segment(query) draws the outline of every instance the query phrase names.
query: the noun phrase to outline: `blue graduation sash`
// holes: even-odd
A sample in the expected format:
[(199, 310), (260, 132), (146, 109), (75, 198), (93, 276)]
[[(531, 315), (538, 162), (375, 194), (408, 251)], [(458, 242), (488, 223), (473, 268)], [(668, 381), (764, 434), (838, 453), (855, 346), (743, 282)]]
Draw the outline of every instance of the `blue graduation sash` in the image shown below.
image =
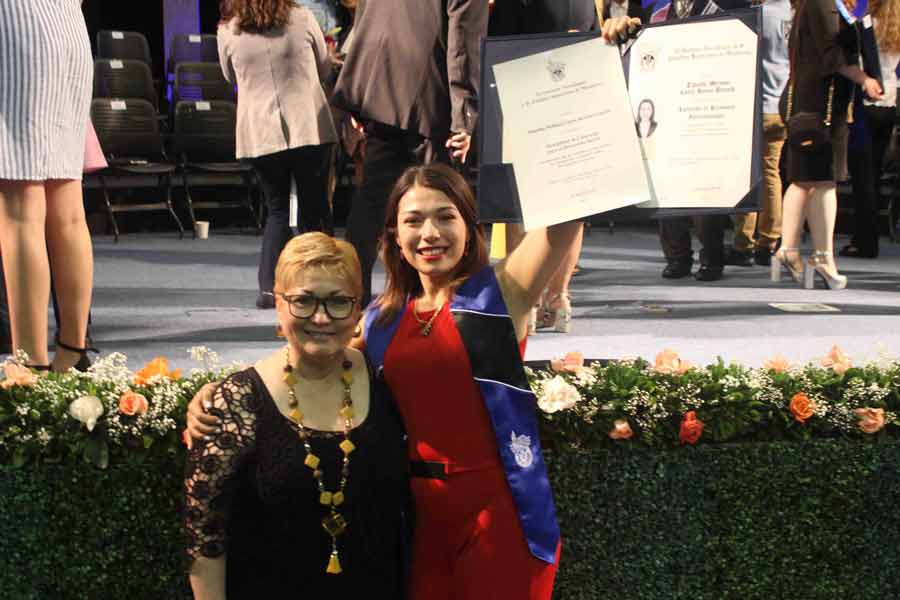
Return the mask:
[[(540, 446), (535, 397), (528, 385), (513, 324), (508, 312), (492, 267), (487, 267), (469, 278), (457, 291), (451, 303), (450, 309), (471, 363), (474, 379), (480, 390), (495, 433), (501, 460), (529, 550), (536, 558), (551, 564), (555, 562), (560, 536), (552, 494)], [(366, 313), (366, 352), (377, 373), (383, 368), (385, 354), (406, 310), (407, 306), (386, 326), (375, 326), (379, 311), (371, 306)]]

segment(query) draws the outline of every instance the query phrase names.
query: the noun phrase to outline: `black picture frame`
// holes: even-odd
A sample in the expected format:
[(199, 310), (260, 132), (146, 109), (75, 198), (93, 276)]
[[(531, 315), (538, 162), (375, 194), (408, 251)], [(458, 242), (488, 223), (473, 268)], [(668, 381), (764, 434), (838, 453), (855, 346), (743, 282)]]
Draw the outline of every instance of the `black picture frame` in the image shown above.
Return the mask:
[[(484, 223), (522, 223), (521, 209), (513, 164), (502, 163), (502, 112), (493, 72), (495, 64), (559, 48), (598, 37), (599, 32), (574, 32), (509, 36), (486, 37), (482, 45), (482, 65), (480, 103), (480, 116), (478, 126), (478, 174), (477, 197), (479, 220)], [(743, 8), (712, 15), (646, 25), (642, 30), (679, 24), (729, 20), (739, 20), (757, 35), (757, 57), (750, 183), (747, 194), (732, 208), (642, 208), (631, 206), (601, 213), (604, 220), (617, 221), (642, 220), (686, 216), (715, 215), (756, 212), (761, 209), (763, 188), (761, 159), (763, 139), (762, 116), (762, 37), (761, 8)], [(621, 56), (627, 82), (630, 49)]]

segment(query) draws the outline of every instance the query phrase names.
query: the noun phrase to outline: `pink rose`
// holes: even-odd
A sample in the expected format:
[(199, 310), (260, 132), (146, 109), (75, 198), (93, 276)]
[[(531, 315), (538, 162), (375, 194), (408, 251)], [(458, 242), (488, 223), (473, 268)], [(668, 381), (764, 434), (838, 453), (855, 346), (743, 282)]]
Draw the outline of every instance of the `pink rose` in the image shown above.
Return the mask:
[(764, 361), (763, 366), (766, 369), (779, 373), (784, 373), (789, 370), (791, 365), (788, 359), (779, 354)]
[(557, 358), (551, 359), (550, 364), (551, 369), (556, 372), (563, 373), (568, 372), (578, 374), (584, 367), (584, 358), (582, 353), (576, 351), (567, 353), (564, 358), (561, 359)]
[(27, 367), (13, 362), (8, 362), (4, 364), (5, 378), (0, 385), (4, 389), (9, 389), (14, 386), (28, 387), (34, 385), (38, 380), (38, 376)]
[(822, 367), (831, 368), (834, 373), (838, 375), (843, 375), (847, 370), (853, 366), (849, 356), (844, 353), (836, 344), (831, 350), (821, 361)]
[(859, 427), (864, 433), (873, 434), (881, 430), (885, 425), (885, 419), (884, 410), (880, 408), (860, 408), (853, 411), (860, 418)]
[(614, 427), (608, 434), (610, 438), (616, 440), (629, 439), (633, 436), (633, 432), (627, 420), (619, 419), (614, 422)]
[(657, 373), (666, 374), (682, 374), (694, 367), (690, 362), (680, 358), (677, 353), (669, 349), (665, 349), (656, 356), (655, 363), (652, 369)]
[(147, 414), (148, 408), (148, 403), (145, 397), (130, 390), (126, 390), (119, 399), (119, 409), (121, 413), (130, 416)]

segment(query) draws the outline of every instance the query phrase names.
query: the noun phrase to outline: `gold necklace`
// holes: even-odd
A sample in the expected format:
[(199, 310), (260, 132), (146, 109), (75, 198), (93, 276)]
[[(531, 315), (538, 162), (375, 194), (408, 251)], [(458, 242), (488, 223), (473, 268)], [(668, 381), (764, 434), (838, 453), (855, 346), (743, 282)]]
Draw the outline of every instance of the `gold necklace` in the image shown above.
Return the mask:
[(294, 387), (298, 382), (290, 361), (289, 347), (285, 347), (284, 352), (285, 361), (283, 381), (287, 384), (289, 397), (290, 419), (298, 426), (300, 439), (306, 452), (305, 465), (312, 470), (318, 487), (320, 504), (328, 509), (328, 513), (321, 521), (322, 527), (331, 538), (332, 548), (330, 557), (326, 570), (326, 574), (338, 574), (342, 573), (337, 543), (337, 538), (345, 532), (347, 527), (346, 519), (337, 509), (345, 502), (345, 492), (349, 474), (350, 454), (356, 449), (350, 438), (354, 413), (351, 392), (353, 380), (352, 363), (345, 355), (342, 365), (341, 381), (343, 385), (343, 399), (339, 413), (344, 421), (343, 435), (344, 439), (339, 445), (343, 453), (339, 490), (333, 492), (327, 491), (324, 482), (324, 473), (320, 467), (320, 458), (313, 453), (309, 440), (309, 435), (303, 423), (303, 415), (299, 408)]
[(428, 336), (432, 330), (433, 324), (442, 309), (444, 302), (441, 302), (435, 309), (431, 317), (426, 321), (419, 317), (416, 310), (416, 301), (414, 301), (412, 310), (414, 318), (421, 327), (420, 332), (422, 336)]

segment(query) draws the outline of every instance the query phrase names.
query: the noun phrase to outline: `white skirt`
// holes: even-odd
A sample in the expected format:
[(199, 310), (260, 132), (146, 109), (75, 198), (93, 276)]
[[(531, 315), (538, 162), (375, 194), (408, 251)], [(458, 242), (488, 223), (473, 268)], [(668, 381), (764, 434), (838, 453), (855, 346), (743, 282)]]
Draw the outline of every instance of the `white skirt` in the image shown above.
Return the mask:
[(79, 0), (0, 0), (0, 179), (15, 180), (81, 179), (84, 161), (85, 139), (92, 89), (93, 64), (88, 36)]

